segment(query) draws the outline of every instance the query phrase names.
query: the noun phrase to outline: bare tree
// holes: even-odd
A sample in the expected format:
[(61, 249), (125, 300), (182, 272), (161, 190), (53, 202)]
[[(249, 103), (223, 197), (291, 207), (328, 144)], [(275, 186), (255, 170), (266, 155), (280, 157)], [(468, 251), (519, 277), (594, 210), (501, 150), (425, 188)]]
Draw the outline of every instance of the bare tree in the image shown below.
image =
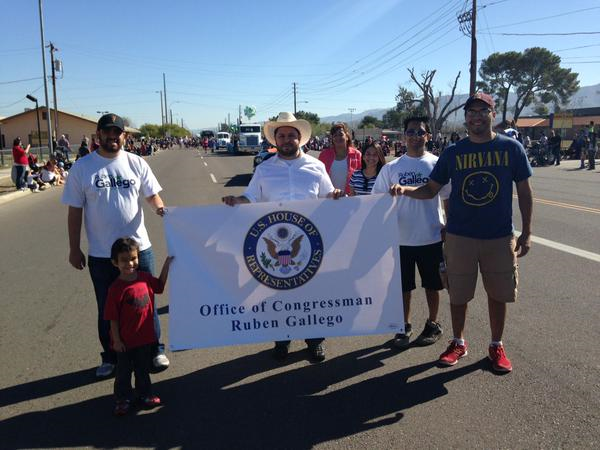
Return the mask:
[(454, 107), (450, 107), (454, 99), (457, 85), (461, 72), (459, 71), (455, 79), (452, 87), (451, 94), (445, 104), (441, 106), (442, 93), (438, 92), (437, 97), (434, 93), (432, 84), (437, 70), (427, 71), (421, 74), (419, 79), (415, 74), (413, 67), (409, 71), (411, 79), (417, 86), (422, 93), (422, 97), (419, 101), (430, 118), (430, 127), (433, 135), (435, 138), (450, 115), (464, 106), (464, 102)]

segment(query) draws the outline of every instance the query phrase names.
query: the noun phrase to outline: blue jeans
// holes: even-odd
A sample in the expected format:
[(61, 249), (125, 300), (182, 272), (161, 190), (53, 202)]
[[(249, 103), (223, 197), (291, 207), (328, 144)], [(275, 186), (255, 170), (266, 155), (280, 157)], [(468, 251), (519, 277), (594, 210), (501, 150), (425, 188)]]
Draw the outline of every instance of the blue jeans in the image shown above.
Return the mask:
[[(90, 274), (94, 287), (96, 297), (98, 312), (98, 336), (103, 349), (101, 356), (103, 362), (116, 364), (116, 354), (110, 347), (110, 321), (104, 320), (104, 309), (109, 287), (116, 280), (119, 275), (119, 270), (114, 266), (109, 258), (101, 258), (92, 256), (88, 256), (88, 265)], [(140, 252), (138, 256), (139, 264), (139, 270), (154, 274), (154, 256), (152, 248), (149, 248)], [(155, 307), (154, 312), (154, 326), (157, 339), (157, 345), (153, 353), (164, 353), (164, 345), (159, 343), (161, 332), (157, 310)]]
[(16, 180), (15, 184), (17, 189), (21, 189), (26, 187), (27, 186), (27, 182), (28, 168), (24, 166), (15, 165), (16, 171)]

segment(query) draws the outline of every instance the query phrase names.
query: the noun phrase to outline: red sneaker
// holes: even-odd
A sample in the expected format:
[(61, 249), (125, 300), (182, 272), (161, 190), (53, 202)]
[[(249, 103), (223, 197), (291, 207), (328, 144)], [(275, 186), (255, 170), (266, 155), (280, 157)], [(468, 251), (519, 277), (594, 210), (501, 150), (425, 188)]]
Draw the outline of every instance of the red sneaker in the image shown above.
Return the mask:
[(512, 372), (512, 365), (510, 361), (506, 356), (503, 345), (498, 346), (490, 345), (489, 348), (489, 358), (492, 363), (492, 366), (495, 371), (502, 372)]
[(144, 397), (140, 399), (141, 403), (144, 408), (153, 408), (161, 405), (162, 404), (160, 398), (157, 396), (151, 395), (153, 396)]
[(455, 365), (458, 361), (460, 359), (468, 354), (466, 340), (464, 345), (460, 345), (454, 340), (452, 340), (444, 353), (441, 354), (438, 361), (441, 365), (451, 366)]

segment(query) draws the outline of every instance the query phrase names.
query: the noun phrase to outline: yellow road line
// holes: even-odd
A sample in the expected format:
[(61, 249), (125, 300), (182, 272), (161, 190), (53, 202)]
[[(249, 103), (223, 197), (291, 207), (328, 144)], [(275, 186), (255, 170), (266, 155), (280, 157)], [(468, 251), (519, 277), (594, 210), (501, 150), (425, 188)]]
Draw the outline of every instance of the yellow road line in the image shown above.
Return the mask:
[[(571, 204), (538, 198), (533, 198), (534, 202), (536, 202), (552, 206), (556, 206), (565, 208), (572, 209), (584, 212), (588, 212), (598, 214), (600, 214), (600, 209)], [(513, 195), (514, 198), (519, 198), (515, 195)]]

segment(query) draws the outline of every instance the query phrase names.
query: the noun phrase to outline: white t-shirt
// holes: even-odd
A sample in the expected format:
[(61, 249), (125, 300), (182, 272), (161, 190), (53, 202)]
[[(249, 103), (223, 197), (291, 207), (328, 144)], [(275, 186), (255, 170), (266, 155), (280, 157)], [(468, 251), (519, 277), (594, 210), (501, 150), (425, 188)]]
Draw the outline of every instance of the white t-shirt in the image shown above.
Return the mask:
[(147, 163), (141, 157), (121, 150), (116, 158), (105, 158), (94, 152), (76, 161), (72, 167), (63, 192), (62, 202), (67, 205), (84, 209), (84, 222), (89, 245), (88, 255), (105, 258), (110, 256), (110, 249), (115, 240), (120, 237), (132, 237), (140, 244), (140, 250), (145, 250), (151, 246), (145, 227), (141, 199), (159, 193), (162, 189)]
[(54, 171), (49, 170), (44, 167), (41, 171), (41, 177), (42, 181), (47, 183), (53, 181), (56, 177), (56, 175)]
[[(397, 197), (397, 212), (400, 235), (400, 244), (406, 246), (418, 246), (434, 244), (441, 241), (440, 231), (444, 224), (443, 211), (441, 200), (449, 197), (451, 188), (449, 183), (441, 189), (438, 195), (432, 199), (426, 200), (413, 199), (405, 196)], [(418, 158), (405, 155), (383, 166), (376, 180), (372, 193), (388, 193), (391, 185), (397, 183), (403, 186), (420, 186), (426, 184), (429, 180), (429, 176), (439, 157), (427, 152), (423, 156)]]
[(278, 155), (272, 157), (258, 166), (246, 190), (243, 195), (251, 202), (264, 202), (315, 199), (321, 197), (326, 197), (334, 188), (322, 162), (311, 156), (304, 153), (299, 157), (293, 160), (280, 159)]
[(330, 168), (330, 176), (332, 183), (335, 188), (340, 190), (345, 191), (346, 187), (347, 180), (348, 174), (348, 164), (347, 157), (342, 160), (338, 160), (334, 159)]

